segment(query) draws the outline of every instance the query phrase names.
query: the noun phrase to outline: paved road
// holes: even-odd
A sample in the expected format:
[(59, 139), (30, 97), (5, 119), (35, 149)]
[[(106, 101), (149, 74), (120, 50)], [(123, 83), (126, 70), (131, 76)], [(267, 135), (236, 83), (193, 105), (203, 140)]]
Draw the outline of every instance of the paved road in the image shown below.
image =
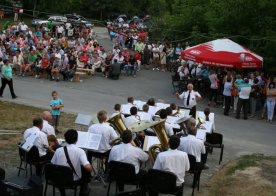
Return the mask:
[[(172, 93), (172, 88), (170, 78), (170, 73), (157, 72), (149, 70), (141, 70), (136, 78), (122, 76), (118, 81), (109, 80), (103, 77), (99, 74), (91, 78), (84, 78), (82, 83), (68, 82), (51, 82), (44, 79), (39, 80), (29, 77), (17, 77), (14, 79), (15, 91), (19, 98), (12, 101), (7, 88), (2, 99), (34, 106), (49, 108), (49, 101), (51, 97), (51, 91), (57, 90), (64, 101), (65, 105), (64, 111), (74, 113), (83, 113), (95, 115), (98, 111), (104, 109), (111, 113), (114, 103), (125, 103), (128, 96), (133, 96), (137, 99), (147, 100), (148, 98), (153, 97), (161, 101), (169, 103), (174, 102), (181, 105), (181, 101), (177, 100)], [(216, 118), (216, 131), (224, 134), (225, 152), (224, 150), (223, 164), (241, 155), (255, 153), (262, 153), (268, 155), (276, 155), (276, 123), (270, 124), (255, 119), (243, 120), (237, 120), (232, 117), (226, 117), (222, 115), (222, 108), (210, 108), (215, 112)], [(203, 182), (207, 180), (219, 167), (218, 162), (219, 152), (215, 150), (214, 154), (208, 157), (208, 163), (212, 168), (203, 172)], [(111, 48), (111, 43), (103, 27), (94, 29), (99, 33), (98, 40), (107, 48)], [(102, 195), (102, 186), (96, 186), (95, 195)], [(208, 104), (204, 100), (199, 103), (199, 108), (202, 109)], [(190, 189), (184, 191), (190, 193)]]

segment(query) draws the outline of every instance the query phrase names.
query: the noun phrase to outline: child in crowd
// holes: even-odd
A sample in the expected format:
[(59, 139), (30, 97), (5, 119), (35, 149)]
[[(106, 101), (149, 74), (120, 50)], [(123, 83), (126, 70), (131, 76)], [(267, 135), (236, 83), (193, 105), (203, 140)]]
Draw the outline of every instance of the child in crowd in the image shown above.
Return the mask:
[(58, 93), (57, 91), (53, 91), (52, 94), (52, 98), (54, 99), (50, 100), (51, 112), (53, 119), (53, 125), (55, 129), (56, 134), (60, 133), (60, 131), (58, 131), (59, 119), (60, 119), (61, 109), (64, 107), (62, 99), (58, 97)]

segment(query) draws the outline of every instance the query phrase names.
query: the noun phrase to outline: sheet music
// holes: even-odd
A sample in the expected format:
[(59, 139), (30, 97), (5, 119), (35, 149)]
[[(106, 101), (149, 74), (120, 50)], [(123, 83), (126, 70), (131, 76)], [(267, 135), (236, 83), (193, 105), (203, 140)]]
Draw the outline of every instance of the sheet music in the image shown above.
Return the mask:
[(156, 103), (156, 107), (157, 107), (161, 109), (167, 109), (165, 108), (170, 107), (170, 104), (160, 103)]
[(78, 140), (76, 144), (77, 147), (81, 148), (94, 150), (98, 150), (99, 146), (102, 136), (101, 134), (98, 134), (86, 132), (78, 131)]
[(76, 145), (77, 147), (82, 148), (86, 148), (87, 146), (88, 136), (88, 132), (86, 132), (78, 131), (78, 139)]
[(156, 144), (160, 144), (160, 142), (157, 136), (145, 136), (144, 144), (143, 147), (143, 151), (148, 151), (151, 146)]
[(32, 133), (26, 140), (22, 146), (20, 147), (23, 149), (28, 152), (34, 145), (35, 142), (38, 136), (36, 133)]
[(149, 109), (148, 114), (149, 112), (152, 116), (156, 114), (156, 112), (160, 110), (161, 109), (163, 109), (155, 106), (149, 106)]
[(139, 100), (134, 100), (133, 104), (136, 105), (139, 110), (142, 110), (144, 104), (146, 104), (146, 102)]
[(102, 136), (102, 134), (89, 133), (88, 132), (89, 136), (87, 143), (87, 149), (98, 150), (99, 148), (100, 143)]
[(206, 134), (207, 133), (203, 130), (199, 130), (201, 129), (197, 130), (196, 138), (201, 140), (205, 140)]
[(170, 124), (175, 124), (177, 120), (178, 121), (180, 118), (181, 117), (168, 116), (167, 117), (166, 122)]
[(76, 124), (82, 125), (89, 126), (92, 119), (92, 116), (88, 115), (82, 114), (79, 113), (75, 121), (75, 125)]

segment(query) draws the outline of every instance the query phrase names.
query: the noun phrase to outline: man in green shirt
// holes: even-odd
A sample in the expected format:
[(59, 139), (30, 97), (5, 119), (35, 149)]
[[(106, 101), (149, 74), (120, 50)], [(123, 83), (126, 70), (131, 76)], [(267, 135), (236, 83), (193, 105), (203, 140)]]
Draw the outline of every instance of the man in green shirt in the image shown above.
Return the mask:
[(29, 55), (28, 58), (28, 63), (26, 63), (24, 71), (22, 76), (25, 76), (25, 73), (28, 71), (32, 73), (33, 69), (35, 66), (35, 62), (37, 58), (37, 55), (34, 50), (31, 50)]
[(10, 64), (9, 65), (9, 60), (3, 60), (4, 64), (1, 69), (2, 75), (1, 79), (2, 85), (0, 89), (0, 97), (2, 97), (4, 89), (5, 89), (6, 84), (8, 84), (10, 91), (11, 94), (13, 99), (16, 99), (17, 97), (14, 92), (13, 86), (12, 73), (12, 68)]
[(145, 45), (141, 40), (140, 38), (138, 41), (138, 43), (136, 43), (135, 47), (135, 51), (140, 52), (138, 53), (142, 53), (145, 47)]

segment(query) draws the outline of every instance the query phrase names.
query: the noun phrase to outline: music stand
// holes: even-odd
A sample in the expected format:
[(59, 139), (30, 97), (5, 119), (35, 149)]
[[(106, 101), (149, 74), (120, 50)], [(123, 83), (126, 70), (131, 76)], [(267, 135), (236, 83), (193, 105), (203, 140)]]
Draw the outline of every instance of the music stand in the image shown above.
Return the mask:
[(81, 126), (80, 130), (82, 131), (83, 126), (89, 126), (92, 119), (92, 116), (84, 114), (81, 114), (79, 113), (75, 121), (75, 125), (76, 124)]

